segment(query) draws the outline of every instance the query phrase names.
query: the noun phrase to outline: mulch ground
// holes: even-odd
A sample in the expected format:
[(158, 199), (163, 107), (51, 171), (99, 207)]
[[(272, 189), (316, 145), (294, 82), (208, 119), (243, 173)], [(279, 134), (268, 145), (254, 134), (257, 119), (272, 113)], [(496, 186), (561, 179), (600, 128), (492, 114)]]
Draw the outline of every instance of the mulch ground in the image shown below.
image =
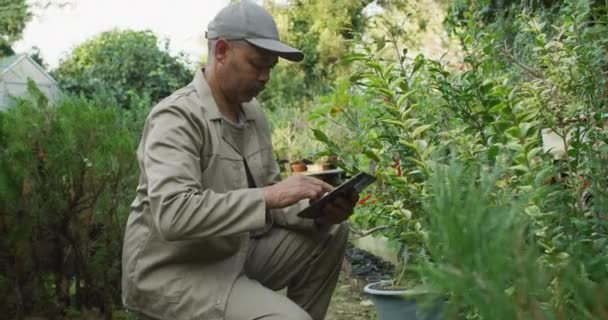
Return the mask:
[(363, 292), (363, 288), (367, 283), (389, 278), (393, 270), (393, 266), (389, 263), (382, 260), (366, 252), (350, 246), (347, 250), (343, 268), (325, 320), (365, 320), (376, 319), (374, 307), (372, 302), (369, 297)]

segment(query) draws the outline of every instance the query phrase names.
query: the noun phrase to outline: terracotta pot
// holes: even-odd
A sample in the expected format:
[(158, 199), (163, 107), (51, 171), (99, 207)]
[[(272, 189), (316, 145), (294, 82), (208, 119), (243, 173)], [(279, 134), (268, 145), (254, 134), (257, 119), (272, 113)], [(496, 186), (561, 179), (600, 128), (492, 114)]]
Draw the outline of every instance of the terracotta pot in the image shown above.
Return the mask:
[(305, 172), (307, 168), (306, 169), (306, 165), (302, 162), (294, 162), (296, 163), (291, 163), (291, 168), (292, 172)]

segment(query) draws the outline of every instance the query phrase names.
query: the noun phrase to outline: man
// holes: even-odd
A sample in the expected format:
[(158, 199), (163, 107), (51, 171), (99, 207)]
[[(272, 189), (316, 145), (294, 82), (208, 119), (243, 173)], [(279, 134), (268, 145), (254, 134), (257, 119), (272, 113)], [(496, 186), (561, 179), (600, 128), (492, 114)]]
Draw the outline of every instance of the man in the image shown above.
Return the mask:
[[(273, 156), (268, 125), (255, 97), (264, 87), (279, 57), (294, 61), (302, 61), (303, 53), (280, 42), (273, 18), (260, 6), (244, 1), (224, 8), (208, 26), (209, 56), (206, 68), (197, 72), (192, 83), (162, 101), (152, 109), (147, 119), (138, 151), (140, 179), (126, 228), (123, 251), (123, 299), (125, 306), (141, 319), (202, 319), (207, 320), (298, 319), (323, 319), (337, 281), (348, 233), (345, 221), (352, 212), (357, 197), (341, 199), (324, 208), (323, 217), (315, 221), (297, 217), (297, 212), (333, 188), (322, 181), (299, 174), (279, 182), (279, 170)], [(287, 296), (274, 292), (287, 287)]]

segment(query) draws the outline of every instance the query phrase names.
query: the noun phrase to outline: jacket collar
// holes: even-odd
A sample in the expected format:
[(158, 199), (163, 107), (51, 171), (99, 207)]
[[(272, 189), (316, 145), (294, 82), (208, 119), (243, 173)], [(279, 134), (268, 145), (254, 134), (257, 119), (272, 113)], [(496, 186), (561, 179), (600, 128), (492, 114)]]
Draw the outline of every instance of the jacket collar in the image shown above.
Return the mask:
[[(201, 101), (203, 109), (208, 117), (209, 120), (220, 120), (224, 118), (220, 111), (214, 99), (210, 88), (204, 76), (203, 72), (204, 68), (202, 68), (197, 70), (192, 83)], [(241, 104), (243, 112), (247, 121), (251, 121), (255, 120), (255, 116), (253, 112), (253, 107), (249, 104), (253, 104), (255, 99), (252, 100), (252, 101)]]

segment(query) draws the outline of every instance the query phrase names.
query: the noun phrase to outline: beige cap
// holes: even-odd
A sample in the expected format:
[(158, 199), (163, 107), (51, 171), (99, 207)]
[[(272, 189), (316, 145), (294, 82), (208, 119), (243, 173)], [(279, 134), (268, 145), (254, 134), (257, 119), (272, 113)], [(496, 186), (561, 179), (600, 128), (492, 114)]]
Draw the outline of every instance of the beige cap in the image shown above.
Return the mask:
[(244, 0), (238, 3), (234, 3), (222, 9), (209, 24), (206, 34), (206, 38), (211, 40), (221, 38), (229, 40), (244, 40), (255, 46), (272, 52), (285, 59), (296, 62), (302, 61), (304, 57), (302, 52), (283, 43), (279, 39), (278, 29), (272, 16), (262, 7), (248, 0)]

